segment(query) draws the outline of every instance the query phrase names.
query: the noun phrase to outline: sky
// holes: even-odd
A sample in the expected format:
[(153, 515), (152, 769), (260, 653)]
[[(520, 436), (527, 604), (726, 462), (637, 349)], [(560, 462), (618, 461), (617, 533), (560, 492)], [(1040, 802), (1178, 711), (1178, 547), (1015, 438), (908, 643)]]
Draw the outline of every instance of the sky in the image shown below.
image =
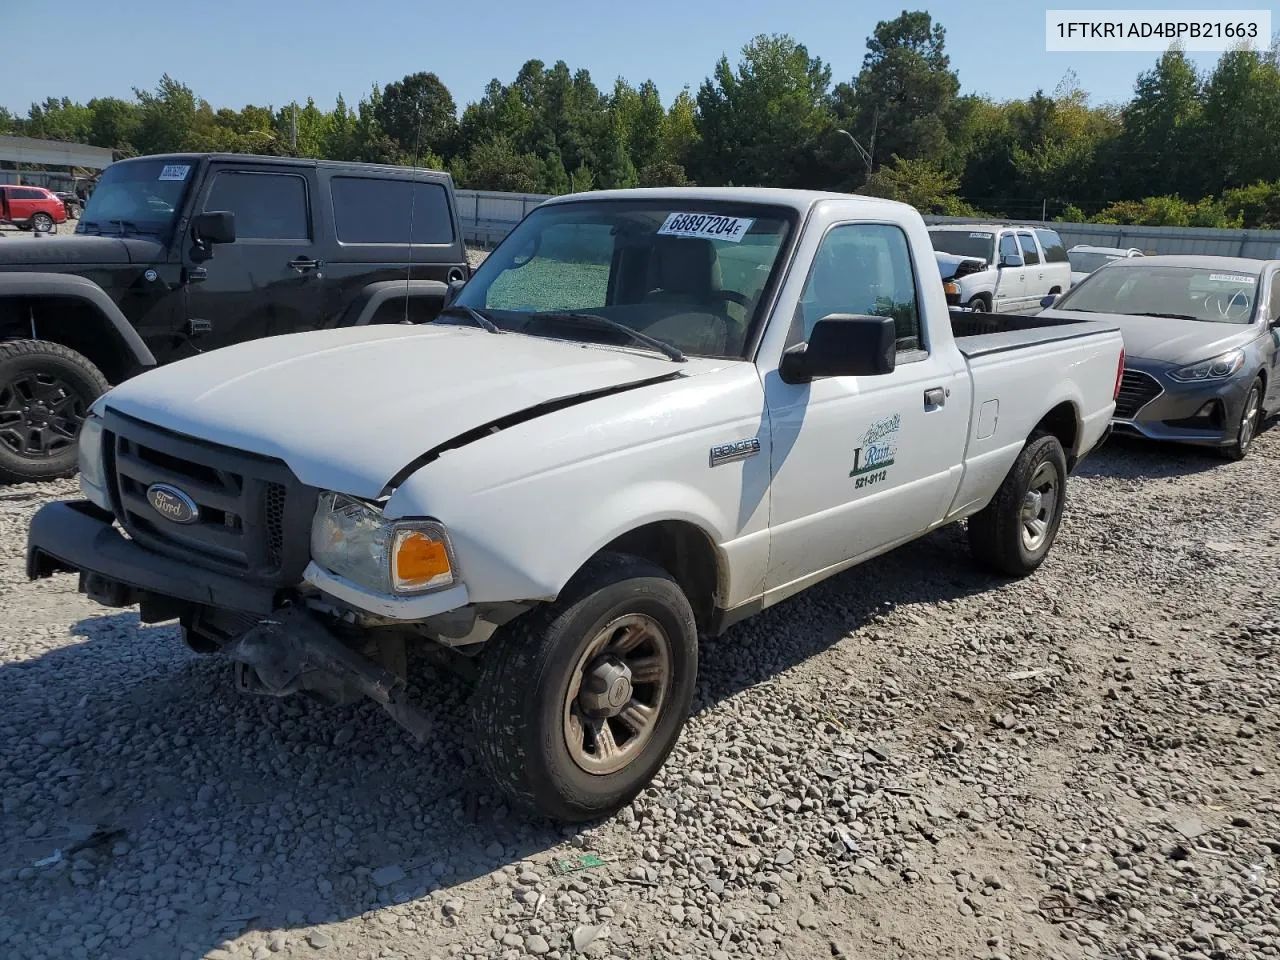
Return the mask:
[[(420, 70), (436, 72), (452, 92), (460, 108), (479, 98), (491, 77), (509, 82), (526, 59), (565, 60), (571, 69), (587, 68), (603, 90), (621, 75), (634, 84), (653, 78), (667, 103), (686, 85), (695, 91), (723, 54), (736, 64), (739, 50), (757, 33), (790, 33), (833, 68), (833, 83), (851, 79), (859, 69), (875, 22), (926, 4), (901, 0), (877, 5), (838, 0), (646, 0), (640, 3), (586, 3), (581, 0), (491, 0), (486, 5), (415, 0), (186, 0), (57, 0), (53, 19), (40, 3), (16, 3), (4, 13), (5, 52), (0, 104), (24, 116), (30, 103), (52, 95), (84, 102), (98, 95), (131, 98), (134, 87), (153, 89), (166, 71), (215, 106), (282, 105), (311, 96), (322, 109), (330, 109), (340, 92), (352, 106), (372, 87)], [(936, 0), (925, 7), (946, 29), (946, 47), (965, 91), (1003, 99), (1028, 97), (1039, 88), (1050, 94), (1070, 69), (1095, 103), (1127, 101), (1138, 73), (1154, 64), (1156, 53), (1046, 53), (1044, 9), (1069, 7), (1064, 0), (1037, 5), (1007, 0)], [(1206, 8), (1210, 4), (1125, 0), (1125, 9)], [(1211, 67), (1218, 54), (1192, 55), (1202, 69)], [(12, 40), (49, 33), (50, 44)], [(1106, 7), (1086, 0), (1080, 8)]]

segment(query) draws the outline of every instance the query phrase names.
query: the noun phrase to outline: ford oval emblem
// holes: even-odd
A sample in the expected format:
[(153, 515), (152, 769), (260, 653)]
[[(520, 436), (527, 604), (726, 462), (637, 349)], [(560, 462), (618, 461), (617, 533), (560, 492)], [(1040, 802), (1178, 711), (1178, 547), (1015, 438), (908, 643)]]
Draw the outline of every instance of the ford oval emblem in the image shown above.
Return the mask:
[(199, 518), (199, 507), (185, 492), (168, 484), (158, 483), (147, 487), (146, 496), (151, 506), (164, 518), (176, 523), (187, 524), (194, 522)]

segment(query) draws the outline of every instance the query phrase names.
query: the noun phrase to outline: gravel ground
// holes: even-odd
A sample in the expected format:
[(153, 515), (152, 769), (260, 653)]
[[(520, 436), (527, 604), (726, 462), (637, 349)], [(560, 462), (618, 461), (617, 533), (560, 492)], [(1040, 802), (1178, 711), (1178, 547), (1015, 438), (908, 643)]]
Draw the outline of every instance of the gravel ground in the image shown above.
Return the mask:
[(1036, 576), (1010, 585), (974, 571), (960, 529), (946, 529), (831, 580), (705, 644), (694, 718), (654, 786), (615, 819), (581, 831), (522, 821), (503, 809), (472, 761), (463, 681), (418, 663), (416, 692), (441, 734), (420, 748), (371, 705), (346, 709), (236, 695), (227, 663), (188, 652), (172, 625), (148, 626), (85, 601), (68, 575), (28, 584), (21, 563), (28, 517), (45, 500), (74, 493), (74, 482), (0, 489), (0, 958), (589, 957), (1123, 958), (1202, 960), (1280, 957), (1280, 614), (1276, 604), (1280, 522), (1271, 506), (1280, 459), (1280, 430), (1271, 430), (1239, 465), (1193, 451), (1112, 443), (1080, 468), (1057, 546)]

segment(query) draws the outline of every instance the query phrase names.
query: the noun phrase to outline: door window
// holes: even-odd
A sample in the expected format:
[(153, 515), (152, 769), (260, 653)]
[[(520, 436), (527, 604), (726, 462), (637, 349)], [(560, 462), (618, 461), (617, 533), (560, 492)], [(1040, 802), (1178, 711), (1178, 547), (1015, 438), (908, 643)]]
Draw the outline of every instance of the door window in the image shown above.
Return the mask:
[(272, 174), (237, 171), (222, 171), (215, 179), (204, 204), (204, 211), (229, 211), (235, 214), (236, 235), (238, 240), (310, 240), (310, 221), (305, 178), (290, 174)]
[(885, 224), (847, 224), (833, 227), (823, 239), (801, 297), (789, 344), (807, 341), (817, 320), (831, 314), (850, 314), (868, 316), (892, 316), (895, 322), (899, 355), (923, 349), (916, 282), (906, 237), (899, 227)]
[(1007, 257), (1021, 256), (1013, 234), (1003, 234), (1000, 239), (999, 252), (1000, 262), (1004, 262)]
[(1030, 266), (1040, 264), (1040, 259), (1039, 254), (1034, 237), (1029, 233), (1019, 233), (1018, 238), (1022, 249), (1025, 265)]

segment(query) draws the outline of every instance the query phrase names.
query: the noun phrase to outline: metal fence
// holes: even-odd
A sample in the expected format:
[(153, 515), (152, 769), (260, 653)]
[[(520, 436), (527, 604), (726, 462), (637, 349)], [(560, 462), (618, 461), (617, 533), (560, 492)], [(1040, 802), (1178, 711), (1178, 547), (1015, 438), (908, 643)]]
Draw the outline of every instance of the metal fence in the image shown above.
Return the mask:
[[(1083, 244), (1128, 248), (1136, 247), (1148, 254), (1201, 254), (1280, 259), (1280, 231), (1171, 227), (1160, 227), (1050, 222), (1048, 226), (1059, 233), (1068, 247)], [(530, 211), (547, 199), (547, 195), (458, 190), (457, 195), (464, 237), (468, 244), (486, 248), (494, 246)], [(970, 218), (924, 216), (927, 223), (954, 223), (973, 222)], [(1035, 221), (1014, 221), (1031, 225), (1042, 225)]]

